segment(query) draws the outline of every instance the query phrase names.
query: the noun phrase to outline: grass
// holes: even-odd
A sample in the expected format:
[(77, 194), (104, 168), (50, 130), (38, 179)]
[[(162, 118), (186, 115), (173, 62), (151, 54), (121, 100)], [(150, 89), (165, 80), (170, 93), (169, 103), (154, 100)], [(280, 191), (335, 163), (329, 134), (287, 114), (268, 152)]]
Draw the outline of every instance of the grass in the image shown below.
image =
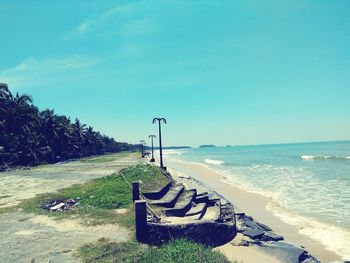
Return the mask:
[(88, 244), (81, 247), (77, 250), (75, 255), (80, 258), (83, 262), (91, 262), (112, 263), (116, 262), (135, 263), (156, 263), (160, 262), (173, 263), (227, 263), (229, 262), (225, 256), (218, 252), (213, 251), (210, 247), (206, 247), (197, 243), (184, 239), (176, 239), (158, 248), (156, 247), (150, 247), (139, 244), (134, 240), (124, 243), (117, 243), (109, 242), (106, 240), (101, 240), (95, 244)]
[[(89, 182), (60, 190), (58, 192), (42, 194), (30, 199), (24, 200), (16, 207), (11, 210), (20, 209), (25, 212), (39, 214), (43, 214), (60, 218), (78, 217), (86, 221), (88, 225), (95, 224), (119, 223), (130, 228), (133, 223), (133, 216), (127, 213), (122, 216), (116, 216), (115, 209), (127, 208), (132, 209), (132, 199), (130, 182), (135, 181), (141, 181), (141, 187), (143, 191), (152, 191), (166, 184), (168, 180), (159, 168), (149, 165), (142, 165), (140, 164), (126, 168), (117, 173), (101, 178), (95, 179)], [(60, 212), (49, 212), (41, 208), (42, 204), (55, 199), (80, 199), (79, 204), (72, 210)], [(6, 212), (10, 211), (7, 208)]]

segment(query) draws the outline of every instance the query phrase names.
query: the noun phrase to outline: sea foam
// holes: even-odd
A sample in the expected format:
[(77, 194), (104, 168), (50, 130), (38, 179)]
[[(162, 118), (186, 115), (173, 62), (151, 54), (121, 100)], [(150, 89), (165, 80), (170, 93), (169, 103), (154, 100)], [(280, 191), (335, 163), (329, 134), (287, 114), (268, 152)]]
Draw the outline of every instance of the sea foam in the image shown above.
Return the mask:
[(267, 209), (286, 223), (292, 225), (297, 226), (300, 234), (307, 236), (321, 243), (329, 250), (334, 252), (340, 256), (344, 260), (350, 260), (350, 232), (344, 228), (340, 227), (317, 221), (316, 219), (306, 217), (293, 213), (287, 209), (277, 203), (273, 202), (268, 202)]
[(308, 155), (304, 155), (300, 157), (304, 160), (313, 160), (317, 159), (322, 160), (326, 160), (331, 158), (331, 156), (320, 156)]
[[(328, 209), (334, 205), (334, 201), (340, 198), (336, 194), (332, 195), (328, 192), (328, 188), (325, 188), (323, 184), (304, 169), (295, 169), (292, 167), (278, 167), (271, 165), (262, 165), (260, 164), (249, 167), (231, 168), (225, 171), (220, 168), (215, 168), (216, 172), (220, 173), (223, 177), (223, 181), (243, 189), (249, 192), (253, 192), (271, 198), (271, 201), (268, 205), (267, 209), (286, 223), (297, 226), (300, 234), (305, 235), (320, 242), (329, 250), (334, 252), (345, 260), (350, 260), (350, 231), (346, 228), (319, 221), (316, 219), (307, 217), (299, 214), (300, 210), (296, 212), (292, 211), (295, 207), (300, 197), (306, 200), (310, 200), (310, 195), (314, 199), (320, 200), (321, 207), (315, 206), (315, 203), (310, 204), (309, 208), (305, 203), (304, 208), (305, 212), (315, 209), (320, 212), (322, 208)], [(271, 189), (265, 184), (266, 180), (259, 180), (260, 187), (255, 186), (254, 182), (243, 176), (249, 173), (249, 178), (253, 179), (254, 175), (258, 175), (254, 171), (260, 170), (269, 183), (267, 184), (277, 185), (281, 191)], [(336, 189), (341, 190), (342, 184), (335, 180), (330, 180), (328, 183), (331, 189)], [(307, 189), (318, 189), (317, 192), (321, 194), (317, 196), (315, 191), (308, 193)], [(337, 215), (336, 211), (330, 210), (336, 217)], [(308, 185), (307, 188), (301, 188), (302, 185)], [(295, 191), (297, 189), (301, 190)]]
[(205, 159), (205, 163), (215, 165), (220, 165), (224, 164), (224, 161), (219, 160)]
[(170, 149), (168, 150), (163, 150), (163, 155), (181, 155), (185, 152), (187, 151), (179, 150), (174, 150)]

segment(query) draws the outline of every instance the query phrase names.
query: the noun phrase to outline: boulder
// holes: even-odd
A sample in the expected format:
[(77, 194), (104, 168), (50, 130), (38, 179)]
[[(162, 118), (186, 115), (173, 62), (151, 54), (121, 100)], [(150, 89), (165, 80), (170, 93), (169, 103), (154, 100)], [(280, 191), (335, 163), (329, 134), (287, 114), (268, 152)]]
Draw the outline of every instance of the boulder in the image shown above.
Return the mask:
[(303, 256), (308, 253), (304, 250), (300, 248), (293, 245), (282, 242), (268, 242), (270, 243), (265, 243), (261, 244), (260, 249), (276, 258), (282, 262), (293, 263), (297, 263), (301, 262), (303, 257)]
[(258, 225), (262, 228), (267, 231), (273, 231), (272, 228), (271, 228), (268, 226), (264, 224), (257, 222)]
[(256, 239), (262, 237), (265, 233), (265, 232), (259, 229), (249, 229), (242, 232), (245, 236), (251, 237), (249, 238)]
[(249, 220), (245, 219), (244, 222), (244, 224), (248, 227), (256, 229), (259, 229), (265, 231), (272, 231), (272, 229), (268, 226), (261, 223), (257, 222), (253, 220)]
[(283, 237), (272, 232), (265, 232), (261, 239), (264, 241), (281, 241), (285, 239)]

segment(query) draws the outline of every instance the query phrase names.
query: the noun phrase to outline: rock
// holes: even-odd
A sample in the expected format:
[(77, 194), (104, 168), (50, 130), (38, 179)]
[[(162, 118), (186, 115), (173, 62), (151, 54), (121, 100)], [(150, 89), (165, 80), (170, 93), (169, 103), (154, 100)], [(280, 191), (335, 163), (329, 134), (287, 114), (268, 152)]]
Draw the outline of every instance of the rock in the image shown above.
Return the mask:
[(245, 236), (251, 237), (250, 238), (254, 239), (262, 237), (265, 233), (264, 231), (257, 229), (249, 229), (242, 232)]
[(241, 217), (245, 216), (245, 213), (243, 212), (236, 212), (235, 215), (239, 217)]
[(272, 229), (268, 226), (258, 222), (251, 220), (244, 220), (244, 224), (248, 227), (256, 229), (259, 229), (263, 231), (272, 231)]
[(50, 210), (55, 211), (60, 209), (64, 207), (65, 205), (65, 203), (60, 203), (52, 207), (50, 207)]
[(263, 230), (256, 222), (247, 220), (243, 222), (245, 223), (244, 224), (248, 227), (250, 228)]
[(274, 242), (270, 243), (265, 243), (261, 244), (260, 249), (264, 250), (267, 253), (271, 255), (276, 258), (282, 262), (295, 263), (299, 263), (307, 252), (304, 250), (300, 248), (293, 245), (282, 242)]
[(249, 246), (249, 242), (246, 240), (242, 240), (238, 245), (240, 246), (244, 246), (248, 247)]
[(281, 241), (285, 239), (283, 237), (272, 232), (265, 232), (262, 238), (260, 238), (264, 241)]
[(253, 221), (254, 220), (251, 216), (245, 215), (244, 221), (245, 220)]
[(238, 229), (237, 228), (237, 232), (242, 233), (245, 231), (251, 230), (249, 229), (251, 228), (243, 227)]
[(262, 228), (267, 231), (273, 231), (270, 227), (264, 224), (257, 222), (258, 225)]

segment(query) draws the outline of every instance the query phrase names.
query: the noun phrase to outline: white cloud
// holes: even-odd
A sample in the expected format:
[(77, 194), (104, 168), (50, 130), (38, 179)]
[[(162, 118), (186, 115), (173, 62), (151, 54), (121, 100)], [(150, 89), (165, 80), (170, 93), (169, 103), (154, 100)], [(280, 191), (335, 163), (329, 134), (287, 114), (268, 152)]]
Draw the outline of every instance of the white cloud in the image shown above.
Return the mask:
[(126, 4), (128, 5), (119, 6), (108, 10), (102, 13), (95, 15), (93, 15), (80, 23), (77, 27), (64, 36), (64, 39), (68, 39), (84, 35), (92, 31), (97, 28), (101, 25), (108, 22), (109, 19), (116, 16), (129, 13), (133, 8), (133, 4)]
[(83, 21), (75, 28), (66, 34), (63, 38), (63, 40), (75, 39), (82, 37), (104, 37), (118, 34), (124, 36), (143, 36), (153, 34), (159, 29), (157, 24), (151, 19), (149, 17), (143, 18), (139, 11), (145, 7), (140, 4), (142, 2), (135, 2), (125, 5), (115, 7), (99, 14), (92, 15)]
[(77, 55), (73, 56), (47, 59), (42, 60), (34, 58), (28, 58), (17, 65), (13, 67), (0, 72), (0, 81), (9, 84), (10, 87), (15, 88), (24, 88), (34, 86), (44, 86), (50, 83), (54, 83), (62, 79), (70, 77), (85, 69), (93, 66), (100, 62), (97, 59), (87, 58)]

